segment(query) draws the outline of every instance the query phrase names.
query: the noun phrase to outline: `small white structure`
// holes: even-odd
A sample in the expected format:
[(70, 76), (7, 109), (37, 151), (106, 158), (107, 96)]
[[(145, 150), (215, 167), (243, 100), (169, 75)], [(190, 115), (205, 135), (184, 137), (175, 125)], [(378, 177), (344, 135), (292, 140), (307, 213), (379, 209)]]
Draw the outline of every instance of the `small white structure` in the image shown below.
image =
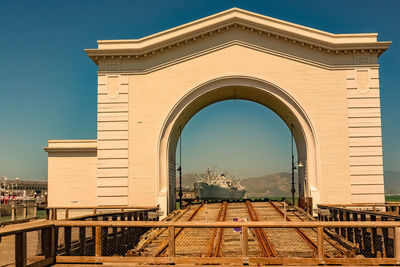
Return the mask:
[(86, 49), (87, 54), (98, 66), (98, 140), (72, 140), (50, 141), (46, 150), (49, 154), (49, 205), (160, 205), (162, 210), (171, 211), (175, 206), (175, 153), (179, 132), (196, 112), (210, 104), (227, 99), (244, 99), (260, 103), (277, 113), (289, 127), (293, 126), (299, 159), (304, 167), (300, 170), (301, 196), (312, 196), (314, 203), (345, 203), (384, 202), (384, 197), (378, 57), (389, 47), (390, 43), (377, 41), (377, 34), (332, 34), (235, 8), (156, 34), (136, 40), (114, 40), (98, 41), (98, 49)]

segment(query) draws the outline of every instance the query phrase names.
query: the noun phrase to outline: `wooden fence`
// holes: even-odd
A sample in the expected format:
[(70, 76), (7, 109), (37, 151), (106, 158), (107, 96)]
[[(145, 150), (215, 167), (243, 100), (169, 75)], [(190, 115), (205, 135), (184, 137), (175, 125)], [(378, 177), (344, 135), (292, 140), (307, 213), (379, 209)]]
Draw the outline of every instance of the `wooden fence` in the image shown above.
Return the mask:
[[(380, 264), (400, 264), (400, 222), (338, 222), (280, 222), (276, 221), (270, 222), (218, 222), (214, 223), (196, 222), (178, 222), (128, 221), (71, 221), (63, 220), (59, 221), (44, 222), (40, 225), (30, 226), (16, 225), (6, 229), (0, 229), (0, 237), (8, 235), (15, 235), (15, 258), (16, 266), (26, 266), (26, 231), (42, 230), (42, 239), (44, 259), (29, 266), (34, 267), (57, 263), (125, 263), (182, 264), (195, 262), (201, 264), (214, 264), (218, 263), (225, 264), (241, 264), (245, 263), (254, 264), (353, 264), (361, 265)], [(318, 252), (316, 256), (312, 258), (263, 257), (249, 257), (248, 250), (248, 228), (312, 228), (317, 229), (317, 242)], [(338, 258), (329, 258), (325, 257), (323, 242), (325, 230), (336, 229), (375, 229), (379, 231), (383, 229), (393, 229), (393, 253), (391, 257), (360, 258), (356, 257)], [(176, 228), (195, 228), (199, 229), (210, 228), (241, 228), (243, 234), (241, 238), (241, 249), (236, 257), (176, 257), (175, 252), (175, 232)], [(169, 236), (167, 251), (168, 257), (148, 257), (134, 256), (130, 257), (105, 255), (104, 247), (110, 239), (104, 236), (104, 231), (109, 233), (108, 229), (118, 229), (122, 231), (156, 228), (168, 228)], [(57, 240), (56, 233), (63, 229), (66, 242), (70, 239), (68, 234), (71, 228), (84, 229), (94, 229), (94, 234), (92, 239), (94, 247), (94, 255), (90, 256), (68, 253), (57, 254)], [(81, 229), (79, 233), (85, 233)]]
[[(148, 217), (149, 215), (154, 216), (158, 218), (161, 214), (159, 211), (159, 207), (139, 206), (90, 206), (70, 207), (66, 207), (59, 206), (55, 207), (50, 207), (46, 208), (46, 218), (49, 220), (58, 220), (60, 211), (64, 215), (63, 219), (70, 219), (70, 211), (81, 211), (86, 214), (79, 216), (75, 216), (71, 218), (74, 220), (89, 220), (95, 218), (99, 216), (103, 216), (107, 214), (111, 216), (111, 215), (119, 213), (123, 214), (128, 212), (139, 212), (140, 216)], [(146, 219), (140, 219), (143, 220), (148, 220)]]
[(365, 211), (379, 212), (391, 214), (396, 216), (400, 216), (400, 202), (389, 202), (387, 203), (382, 203), (378, 204), (374, 203), (369, 203), (349, 204), (351, 203), (345, 204), (319, 204), (318, 207), (329, 208), (327, 207), (337, 208), (341, 208), (354, 210)]

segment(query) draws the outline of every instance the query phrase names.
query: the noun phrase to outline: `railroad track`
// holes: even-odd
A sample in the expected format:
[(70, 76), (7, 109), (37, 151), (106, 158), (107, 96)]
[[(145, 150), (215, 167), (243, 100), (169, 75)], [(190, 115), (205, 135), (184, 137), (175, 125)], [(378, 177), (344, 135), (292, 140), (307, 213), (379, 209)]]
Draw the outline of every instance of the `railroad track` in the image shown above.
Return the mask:
[[(316, 254), (318, 253), (318, 247), (316, 243), (309, 237), (306, 234), (302, 229), (298, 228), (294, 228), (294, 229), (303, 240), (309, 245), (311, 249), (313, 249)], [(275, 210), (284, 218), (286, 217), (286, 221), (291, 221), (291, 219), (287, 216), (271, 201), (269, 201), (270, 205), (272, 205)]]
[[(344, 255), (352, 256), (352, 254), (356, 253), (353, 251), (357, 250), (356, 246), (353, 246), (355, 247), (351, 249), (349, 248), (347, 249), (335, 241), (330, 238), (327, 238), (324, 234), (324, 241), (328, 243), (332, 248), (336, 249), (339, 254)], [(308, 221), (311, 219), (307, 218), (306, 220), (302, 217), (296, 212), (294, 211), (290, 211), (290, 213), (287, 213), (287, 217), (289, 214), (295, 216), (293, 217), (299, 221)], [(317, 232), (315, 228), (309, 228), (308, 231), (312, 231), (316, 234)], [(351, 246), (350, 244), (346, 244), (350, 247)], [(328, 256), (332, 256), (329, 254), (325, 255)], [(281, 205), (283, 205), (282, 202)], [(285, 207), (283, 206), (282, 206), (283, 208)], [(326, 244), (325, 247), (327, 247)]]
[[(164, 253), (165, 253), (167, 248), (168, 248), (169, 243), (168, 240), (167, 241), (163, 243), (161, 247), (160, 246), (156, 252), (155, 253), (155, 257), (160, 256)], [(204, 205), (204, 202), (197, 207), (187, 220), (187, 221), (191, 221), (198, 213), (200, 210)], [(177, 238), (181, 233), (184, 229), (185, 228), (179, 228), (175, 233), (175, 241)]]
[[(276, 252), (271, 243), (265, 234), (264, 229), (260, 228), (255, 228), (251, 230), (253, 230), (253, 234), (256, 238), (259, 244), (262, 256), (267, 257), (276, 257)], [(258, 215), (251, 202), (250, 201), (246, 201), (245, 203), (247, 207), (248, 213), (251, 221), (259, 221), (259, 219)]]
[[(206, 256), (211, 257), (220, 257), (222, 256), (222, 252), (223, 236), (224, 228), (215, 228), (209, 242), (207, 250)], [(216, 222), (225, 221), (226, 217), (226, 213), (228, 208), (228, 204), (227, 201), (225, 201), (221, 203)]]
[[(248, 257), (298, 257), (309, 258), (316, 257), (317, 251), (317, 236), (316, 229), (298, 228), (264, 228), (249, 227), (248, 242)], [(236, 257), (242, 248), (240, 229), (236, 230), (231, 228), (188, 228), (175, 228), (175, 254), (181, 257)], [(247, 218), (251, 221), (281, 221), (284, 216), (282, 203), (264, 202), (239, 202), (229, 203), (225, 201), (220, 203), (193, 205), (185, 212), (180, 215), (179, 221), (213, 222), (234, 221)], [(148, 239), (142, 247), (140, 255), (154, 257), (167, 257), (169, 241), (169, 231), (162, 230), (156, 238)], [(325, 257), (340, 255), (346, 256), (346, 253), (338, 253), (345, 251), (347, 247), (340, 247), (341, 243), (330, 239), (330, 235), (324, 235)], [(288, 211), (286, 215), (287, 221), (303, 221), (309, 219), (300, 214)]]

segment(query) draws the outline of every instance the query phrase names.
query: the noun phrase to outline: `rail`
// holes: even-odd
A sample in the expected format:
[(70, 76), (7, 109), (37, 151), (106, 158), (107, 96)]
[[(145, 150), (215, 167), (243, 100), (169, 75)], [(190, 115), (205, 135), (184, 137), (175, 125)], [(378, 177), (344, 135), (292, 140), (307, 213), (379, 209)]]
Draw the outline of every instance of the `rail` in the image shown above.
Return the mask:
[[(298, 228), (294, 228), (295, 230), (298, 234), (314, 251), (318, 252), (318, 245), (309, 237), (306, 234), (302, 229)], [(281, 217), (290, 222), (292, 220), (284, 214), (272, 201), (269, 201), (270, 205), (281, 215)]]
[[(223, 232), (224, 228), (215, 228), (211, 237), (208, 244), (207, 254), (206, 255), (210, 257), (214, 257), (221, 256), (221, 252), (223, 240)], [(219, 210), (217, 218), (217, 222), (225, 221), (226, 217), (226, 213), (227, 211), (228, 205), (227, 201), (223, 201), (225, 202), (222, 202)]]
[[(69, 227), (95, 227), (96, 231), (95, 246), (95, 252), (93, 256), (57, 256), (56, 261), (62, 263), (94, 263), (116, 262), (157, 263), (161, 264), (172, 263), (189, 263), (195, 261), (201, 263), (236, 263), (240, 264), (244, 262), (256, 263), (283, 264), (297, 263), (316, 264), (340, 264), (344, 263), (353, 264), (394, 264), (400, 261), (400, 223), (396, 222), (298, 222), (279, 222), (275, 221), (271, 222), (217, 222), (213, 223), (197, 222), (124, 222), (121, 221), (113, 222), (69, 221), (54, 221), (56, 228)], [(196, 228), (200, 229), (209, 228), (237, 228), (242, 227), (242, 233), (247, 233), (248, 230), (262, 228), (268, 231), (274, 228), (316, 228), (318, 233), (317, 238), (317, 243), (318, 251), (315, 258), (292, 258), (273, 256), (275, 257), (249, 257), (247, 252), (249, 239), (246, 234), (241, 237), (241, 246), (240, 257), (191, 257), (177, 256), (175, 253), (175, 247), (176, 235), (170, 233), (175, 233), (175, 229), (179, 229)], [(348, 227), (364, 229), (367, 228), (392, 228), (394, 231), (394, 255), (381, 258), (329, 258), (325, 256), (324, 245), (324, 230), (334, 228), (346, 228)], [(101, 238), (103, 229), (111, 228), (124, 227), (137, 229), (162, 228), (167, 228), (169, 233), (168, 246), (168, 254), (160, 257), (140, 257), (108, 256), (103, 254), (102, 247), (105, 239)]]
[[(105, 212), (111, 215), (118, 212), (123, 213), (127, 211), (147, 211), (145, 212), (153, 211), (158, 211), (159, 207), (149, 206), (86, 206), (72, 207), (57, 206), (53, 207), (46, 207), (46, 218), (49, 220), (58, 220), (60, 212), (64, 215), (63, 219), (70, 219), (70, 211), (81, 211), (85, 215), (75, 216), (74, 215), (73, 219), (85, 219), (85, 218), (89, 219), (97, 217), (99, 215), (104, 215)], [(162, 214), (158, 212), (157, 217)]]
[(358, 210), (370, 211), (375, 212), (379, 212), (390, 213), (394, 215), (400, 215), (400, 202), (388, 202), (386, 203), (357, 203), (359, 204), (354, 203), (340, 204), (319, 204), (318, 206), (332, 207), (343, 208)]
[[(264, 229), (260, 228), (255, 228), (255, 235), (256, 237), (262, 252), (262, 255), (268, 257), (274, 257), (276, 256), (276, 252), (273, 247), (270, 241), (267, 237), (264, 231)], [(249, 216), (251, 221), (259, 221), (259, 218), (251, 202), (246, 200), (246, 204)]]
[[(366, 251), (371, 254), (383, 254), (384, 256), (390, 253), (392, 246), (389, 230), (386, 228), (382, 228), (379, 234), (376, 228), (366, 229), (360, 229), (349, 227), (345, 228), (336, 228), (335, 230), (338, 235), (350, 242), (359, 244), (360, 249)], [(392, 222), (400, 221), (400, 216), (393, 215), (381, 212), (351, 209), (338, 207), (331, 205), (318, 205), (319, 209), (318, 217), (318, 221), (340, 222), (361, 221), (368, 221), (374, 224), (381, 222), (394, 221)], [(368, 245), (365, 243), (371, 243)]]
[[(381, 221), (372, 222), (368, 221), (360, 222), (324, 222), (320, 221), (308, 222), (265, 221), (241, 222), (189, 222), (163, 221), (159, 222), (149, 221), (73, 221), (61, 220), (59, 221), (49, 221), (38, 224), (26, 224), (22, 226), (13, 225), (0, 229), (0, 237), (15, 235), (15, 266), (30, 266), (35, 267), (58, 263), (130, 263), (177, 264), (191, 263), (195, 262), (199, 264), (213, 263), (230, 264), (241, 264), (245, 262), (252, 264), (353, 264), (363, 265), (376, 264), (400, 264), (400, 222)], [(160, 257), (145, 257), (137, 256), (131, 257), (115, 254), (105, 254), (104, 246), (111, 240), (116, 237), (113, 233), (112, 228), (118, 228), (118, 232), (122, 233), (119, 237), (133, 237), (129, 233), (133, 233), (139, 230), (154, 228), (167, 228), (170, 233), (174, 233), (174, 229), (196, 228), (200, 229), (211, 228), (242, 228), (242, 237), (240, 241), (241, 248), (235, 257), (188, 257), (176, 255), (174, 250), (176, 238), (174, 234), (169, 235), (168, 246), (168, 256)], [(283, 256), (269, 257), (259, 257), (249, 256), (248, 245), (250, 240), (247, 231), (256, 228), (262, 228), (268, 231), (274, 228), (317, 228), (317, 241), (318, 253), (313, 258), (291, 258)], [(324, 246), (324, 230), (334, 228), (350, 228), (363, 230), (373, 228), (379, 232), (383, 229), (391, 229), (393, 234), (393, 255), (380, 258), (376, 257), (330, 258), (325, 257)], [(41, 231), (42, 257), (34, 263), (27, 265), (26, 238), (26, 232)], [(59, 253), (59, 245), (55, 233), (64, 229), (78, 229), (78, 238), (75, 244), (71, 243), (69, 255)], [(80, 229), (91, 229), (95, 228), (95, 235), (91, 238), (93, 242), (93, 255), (82, 254), (83, 251), (89, 252), (87, 240), (79, 240), (81, 233), (86, 233)]]

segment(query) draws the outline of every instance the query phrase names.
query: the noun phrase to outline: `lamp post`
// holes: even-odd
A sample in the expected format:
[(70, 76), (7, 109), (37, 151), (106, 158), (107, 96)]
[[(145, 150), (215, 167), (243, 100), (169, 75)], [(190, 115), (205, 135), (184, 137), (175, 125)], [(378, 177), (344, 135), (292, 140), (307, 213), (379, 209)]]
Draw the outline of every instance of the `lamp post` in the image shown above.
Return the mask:
[(179, 143), (180, 147), (179, 149), (180, 151), (179, 166), (177, 170), (179, 173), (179, 209), (182, 209), (182, 195), (183, 197), (182, 188), (182, 135), (181, 137), (182, 132), (182, 128), (180, 125)]
[(296, 168), (294, 162), (293, 142), (293, 124), (291, 124), (291, 161), (292, 165), (291, 172), (291, 178), (292, 178), (291, 182), (292, 188), (291, 186), (292, 200), (292, 205), (294, 208), (295, 204), (295, 193), (296, 191), (295, 186), (294, 175), (294, 171)]
[(182, 195), (183, 197), (182, 188), (182, 169), (180, 165), (179, 168), (177, 170), (179, 173), (179, 202), (180, 206), (179, 204), (179, 209), (183, 208), (182, 207)]

